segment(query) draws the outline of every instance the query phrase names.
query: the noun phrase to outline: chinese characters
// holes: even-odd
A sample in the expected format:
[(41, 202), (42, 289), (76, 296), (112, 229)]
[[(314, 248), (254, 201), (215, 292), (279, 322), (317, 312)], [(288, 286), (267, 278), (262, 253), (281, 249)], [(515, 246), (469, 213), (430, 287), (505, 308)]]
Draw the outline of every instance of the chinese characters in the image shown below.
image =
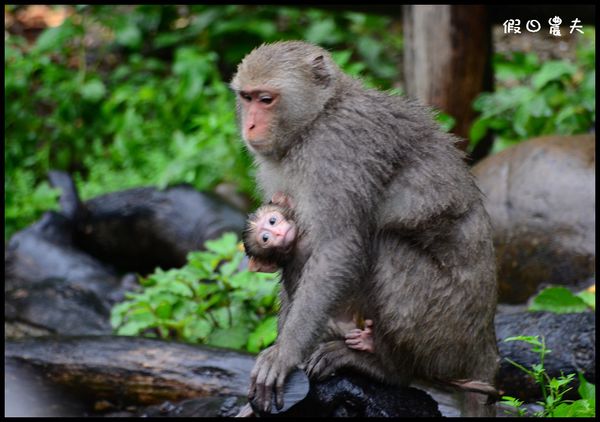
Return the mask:
[[(508, 19), (503, 24), (505, 34), (521, 34), (521, 19)], [(558, 37), (562, 36), (560, 26), (562, 23), (562, 19), (558, 16), (548, 19), (549, 29), (549, 34)], [(526, 21), (525, 28), (528, 32), (535, 33), (540, 31), (542, 27), (541, 23), (538, 20), (533, 19)], [(569, 34), (573, 34), (574, 30), (582, 34), (584, 33), (580, 24), (581, 20), (577, 18), (571, 21), (571, 24)]]

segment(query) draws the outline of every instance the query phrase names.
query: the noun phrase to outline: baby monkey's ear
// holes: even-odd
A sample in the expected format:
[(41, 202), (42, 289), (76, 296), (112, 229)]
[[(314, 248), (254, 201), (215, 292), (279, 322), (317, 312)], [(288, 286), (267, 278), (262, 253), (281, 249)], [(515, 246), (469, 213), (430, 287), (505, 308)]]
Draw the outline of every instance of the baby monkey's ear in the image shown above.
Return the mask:
[(291, 209), (295, 208), (292, 200), (291, 197), (280, 191), (279, 191), (275, 193), (274, 193), (269, 203), (274, 205), (283, 206)]

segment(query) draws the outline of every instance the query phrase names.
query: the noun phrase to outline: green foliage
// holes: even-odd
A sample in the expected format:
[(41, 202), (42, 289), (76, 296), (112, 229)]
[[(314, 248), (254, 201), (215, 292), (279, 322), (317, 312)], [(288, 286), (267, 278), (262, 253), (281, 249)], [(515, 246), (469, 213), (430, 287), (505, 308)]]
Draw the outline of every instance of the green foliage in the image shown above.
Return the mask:
[(574, 295), (569, 289), (561, 286), (552, 286), (544, 289), (532, 299), (531, 303), (528, 309), (531, 311), (547, 311), (557, 313), (568, 313), (583, 312), (589, 309), (595, 310), (595, 295), (590, 292), (584, 291)]
[(187, 264), (181, 268), (165, 271), (158, 269), (146, 278), (141, 278), (142, 292), (128, 293), (125, 301), (112, 308), (111, 323), (119, 335), (143, 335), (230, 348), (243, 349), (255, 353), (274, 342), (276, 335), (276, 301), (278, 282), (276, 274), (257, 273), (238, 269), (244, 255), (240, 248), (235, 234), (229, 232), (216, 240), (205, 242), (206, 251), (189, 252)]
[[(315, 42), (336, 51), (336, 58), (342, 67), (353, 75), (363, 77), (367, 85), (384, 89), (394, 89), (392, 78), (396, 77), (401, 49), (401, 29), (391, 18), (346, 12), (335, 13), (316, 9), (274, 6), (225, 5), (147, 5), (73, 6), (74, 13), (59, 26), (44, 30), (32, 44), (8, 31), (5, 39), (5, 240), (13, 233), (38, 218), (42, 211), (56, 207), (56, 195), (51, 194), (45, 181), (49, 169), (62, 169), (73, 173), (84, 199), (112, 191), (143, 185), (165, 186), (186, 181), (200, 190), (210, 190), (222, 182), (233, 183), (239, 192), (253, 197), (255, 193), (251, 160), (237, 134), (234, 100), (227, 84), (238, 62), (253, 48), (262, 43), (285, 39), (303, 39)], [(26, 6), (10, 6), (8, 12)]]
[(595, 30), (588, 27), (578, 46), (577, 61), (554, 60), (541, 63), (535, 53), (523, 53), (517, 52), (510, 55), (494, 54), (493, 65), (496, 78), (500, 85), (494, 93), (481, 93), (473, 103), (474, 109), (482, 114), (474, 121), (470, 131), (470, 147), (471, 151), (489, 130), (495, 134), (495, 140), (492, 152), (497, 152), (521, 141), (532, 137), (550, 134), (575, 134), (588, 132), (595, 125)]
[[(539, 362), (528, 369), (518, 363), (506, 358), (512, 364), (533, 378), (540, 387), (543, 400), (536, 403), (542, 406), (543, 410), (535, 412), (533, 416), (542, 417), (563, 417), (567, 416), (584, 417), (595, 417), (595, 386), (585, 380), (582, 375), (578, 374), (580, 384), (578, 391), (581, 399), (575, 401), (563, 399), (564, 394), (573, 388), (568, 386), (575, 377), (575, 374), (562, 375), (557, 378), (550, 378), (544, 367), (544, 357), (552, 351), (546, 348), (544, 338), (540, 340), (538, 336), (517, 336), (507, 338), (503, 341), (523, 341), (533, 346), (531, 350), (539, 355)], [(518, 416), (526, 416), (526, 411), (522, 401), (510, 396), (503, 396), (501, 403), (514, 409)]]

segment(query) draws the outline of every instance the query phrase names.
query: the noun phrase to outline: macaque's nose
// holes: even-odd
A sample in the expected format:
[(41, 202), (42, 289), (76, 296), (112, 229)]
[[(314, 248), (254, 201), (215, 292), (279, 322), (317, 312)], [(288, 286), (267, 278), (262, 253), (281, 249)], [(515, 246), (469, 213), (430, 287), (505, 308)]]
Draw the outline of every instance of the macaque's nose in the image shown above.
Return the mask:
[(276, 227), (278, 228), (272, 228), (272, 234), (279, 238), (284, 236), (286, 233), (286, 232), (285, 228), (281, 227)]

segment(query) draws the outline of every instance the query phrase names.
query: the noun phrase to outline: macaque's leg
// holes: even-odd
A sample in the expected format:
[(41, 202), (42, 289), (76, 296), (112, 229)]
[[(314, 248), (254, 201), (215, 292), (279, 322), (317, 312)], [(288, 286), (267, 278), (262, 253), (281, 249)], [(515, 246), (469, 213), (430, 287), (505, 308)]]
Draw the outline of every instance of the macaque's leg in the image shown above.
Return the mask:
[(362, 329), (357, 328), (350, 331), (345, 335), (346, 340), (345, 342), (348, 347), (352, 349), (372, 353), (374, 352), (374, 345), (372, 333), (373, 320), (365, 320), (365, 328), (361, 330)]
[(501, 394), (494, 386), (487, 382), (476, 380), (463, 379), (459, 380), (452, 380), (444, 382), (444, 384), (448, 384), (457, 388), (461, 390), (470, 392), (483, 394), (488, 396), (488, 402), (497, 401)]
[(465, 390), (462, 394), (460, 406), (461, 416), (478, 416), (476, 417), (488, 416), (492, 417), (496, 416), (496, 408), (495, 403), (489, 403), (487, 395)]
[(347, 367), (355, 369), (360, 372), (381, 381), (385, 381), (389, 377), (379, 361), (374, 354), (361, 352), (350, 349), (342, 339), (321, 343), (306, 362), (304, 370), (311, 379), (322, 380), (337, 370), (343, 367)]

